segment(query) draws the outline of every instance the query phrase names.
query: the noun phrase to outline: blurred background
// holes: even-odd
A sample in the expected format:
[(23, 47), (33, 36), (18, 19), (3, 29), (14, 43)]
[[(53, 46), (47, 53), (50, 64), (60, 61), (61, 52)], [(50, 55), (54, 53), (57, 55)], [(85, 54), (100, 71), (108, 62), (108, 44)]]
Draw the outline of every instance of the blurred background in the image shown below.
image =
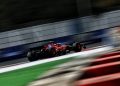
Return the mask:
[(0, 49), (0, 61), (17, 58), (22, 58), (26, 56), (26, 52), (29, 48), (43, 45), (45, 43), (51, 40), (62, 43), (69, 43), (74, 41), (78, 41), (84, 43), (90, 47), (97, 46), (108, 45), (113, 44), (118, 41), (119, 38), (113, 37), (114, 36), (113, 30), (118, 29), (119, 29), (120, 21), (120, 9), (119, 11), (120, 5), (120, 1), (118, 0), (34, 0), (36, 1), (30, 0), (19, 0), (21, 1), (13, 0), (3, 0), (5, 1), (0, 1)]
[[(100, 47), (104, 46), (112, 46), (119, 47), (120, 45), (120, 0), (0, 0), (0, 68), (3, 68), (19, 64), (30, 63), (27, 59), (26, 56), (29, 49), (32, 48), (41, 46), (48, 42), (53, 41), (58, 42), (56, 43), (70, 44), (76, 41), (77, 42), (84, 43), (89, 51), (89, 49), (91, 49)], [(34, 68), (16, 72), (8, 73), (7, 74), (7, 78), (4, 78), (6, 75), (2, 74), (0, 77), (0, 83), (4, 86), (26, 86), (25, 82), (32, 81), (37, 76), (41, 73), (43, 72), (50, 67), (49, 63), (47, 63), (47, 65)], [(120, 62), (116, 63), (108, 64), (113, 66), (108, 67), (108, 70), (104, 68), (99, 70), (100, 71), (95, 70), (92, 70), (85, 72), (82, 78), (79, 77), (77, 80), (78, 85), (74, 85), (77, 86), (118, 86), (120, 85), (119, 80), (120, 82), (120, 78), (116, 83), (118, 84), (106, 84), (100, 85), (96, 84), (88, 85), (80, 85), (79, 80), (87, 77), (93, 77), (89, 75), (96, 76), (103, 73), (103, 75), (112, 73), (119, 72), (118, 67), (120, 67)], [(97, 64), (101, 65), (102, 63), (116, 61), (120, 61), (119, 56), (120, 58), (120, 52), (112, 54), (103, 56), (103, 57), (110, 56), (114, 56), (110, 59), (116, 58), (113, 60), (106, 60)], [(97, 78), (99, 82), (99, 80), (103, 80), (104, 83), (104, 79), (98, 78)], [(93, 64), (95, 65), (89, 65), (94, 67), (97, 63)], [(49, 85), (50, 86), (59, 86), (57, 85)], [(57, 62), (53, 64), (57, 64), (60, 62)], [(111, 70), (116, 70), (113, 72), (114, 71), (109, 72)], [(119, 76), (120, 74), (116, 74), (116, 76)], [(83, 68), (83, 70), (88, 70), (84, 68)], [(106, 70), (108, 71), (101, 71), (102, 70)], [(90, 72), (92, 71), (97, 71), (95, 72)], [(89, 79), (87, 83), (89, 84)], [(39, 69), (39, 68), (43, 68), (44, 69)], [(48, 85), (44, 85), (44, 86), (48, 86)], [(80, 61), (82, 60), (77, 60)], [(114, 65), (117, 64), (119, 65)], [(103, 64), (102, 67), (104, 66)], [(36, 70), (31, 70), (34, 69)], [(94, 81), (96, 80), (91, 80)], [(7, 81), (8, 83), (5, 82)], [(33, 86), (35, 85), (30, 85)], [(38, 85), (41, 86), (43, 85)], [(114, 79), (113, 82), (114, 83)]]
[(120, 1), (118, 0), (33, 0), (4, 0), (0, 2), (0, 61), (16, 58), (21, 58), (25, 57), (26, 54), (25, 54), (28, 49), (32, 47), (39, 46), (40, 46), (49, 41), (52, 40), (57, 42), (68, 43), (75, 41), (84, 42), (87, 46), (89, 43), (89, 47), (107, 45), (114, 44), (112, 43), (117, 42), (115, 38), (111, 32), (116, 29), (119, 29), (120, 21)]

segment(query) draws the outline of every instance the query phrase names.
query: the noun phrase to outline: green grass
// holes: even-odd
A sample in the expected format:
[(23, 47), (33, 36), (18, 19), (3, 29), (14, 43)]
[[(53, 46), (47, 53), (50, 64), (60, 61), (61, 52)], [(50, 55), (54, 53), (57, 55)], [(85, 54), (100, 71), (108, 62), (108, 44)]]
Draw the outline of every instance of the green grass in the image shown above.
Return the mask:
[(67, 59), (66, 59), (50, 62), (46, 63), (31, 67), (17, 70), (1, 74), (0, 75), (0, 86), (26, 86), (28, 83), (29, 82), (33, 80), (37, 77), (41, 75), (53, 67), (66, 62), (71, 60), (71, 58)]

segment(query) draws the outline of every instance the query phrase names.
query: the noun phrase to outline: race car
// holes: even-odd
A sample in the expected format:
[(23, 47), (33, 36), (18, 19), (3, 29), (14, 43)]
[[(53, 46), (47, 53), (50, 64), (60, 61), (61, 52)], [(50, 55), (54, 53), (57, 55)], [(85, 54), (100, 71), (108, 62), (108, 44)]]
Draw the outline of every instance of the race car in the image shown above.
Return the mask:
[(83, 48), (85, 49), (86, 48), (85, 45), (78, 42), (75, 42), (71, 44), (73, 45), (68, 44), (70, 45), (66, 44), (64, 44), (52, 42), (50, 42), (44, 45), (39, 47), (33, 48), (30, 49), (27, 54), (27, 57), (29, 61), (35, 61), (35, 60), (47, 58), (52, 57), (63, 55), (69, 53), (70, 53), (70, 51), (80, 52)]

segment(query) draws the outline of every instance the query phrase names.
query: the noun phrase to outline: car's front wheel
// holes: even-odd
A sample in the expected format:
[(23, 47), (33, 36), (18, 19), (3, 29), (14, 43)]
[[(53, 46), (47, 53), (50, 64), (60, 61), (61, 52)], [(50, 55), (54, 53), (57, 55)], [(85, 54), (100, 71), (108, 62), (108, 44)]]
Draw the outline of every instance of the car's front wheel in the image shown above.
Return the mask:
[(76, 52), (80, 52), (82, 49), (82, 45), (80, 43), (76, 43), (75, 47), (74, 48), (75, 53)]

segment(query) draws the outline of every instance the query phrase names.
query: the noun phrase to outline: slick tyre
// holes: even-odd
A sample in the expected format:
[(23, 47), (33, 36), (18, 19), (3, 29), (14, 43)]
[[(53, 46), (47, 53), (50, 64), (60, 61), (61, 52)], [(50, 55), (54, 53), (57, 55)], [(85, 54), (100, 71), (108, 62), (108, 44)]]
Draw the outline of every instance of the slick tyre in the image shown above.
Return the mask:
[(35, 52), (28, 52), (27, 57), (29, 61), (34, 61), (38, 60), (35, 54)]
[(79, 44), (78, 42), (74, 48), (75, 53), (76, 52), (80, 52), (82, 49), (82, 47), (80, 43)]

